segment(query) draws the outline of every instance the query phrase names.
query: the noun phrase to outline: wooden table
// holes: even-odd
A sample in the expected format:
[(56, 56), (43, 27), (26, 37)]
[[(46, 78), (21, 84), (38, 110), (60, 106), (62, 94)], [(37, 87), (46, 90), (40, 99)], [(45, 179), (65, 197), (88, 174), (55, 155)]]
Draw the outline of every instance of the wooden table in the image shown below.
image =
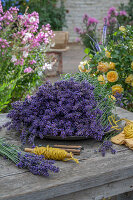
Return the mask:
[[(106, 198), (112, 196), (121, 194), (127, 192), (133, 191), (133, 151), (124, 146), (119, 146), (115, 145), (117, 152), (115, 155), (109, 153), (103, 158), (100, 153), (93, 153), (98, 147), (100, 143), (99, 143), (92, 139), (87, 140), (77, 141), (66, 142), (68, 141), (52, 141), (48, 140), (44, 141), (38, 140), (36, 144), (40, 143), (45, 145), (48, 144), (71, 144), (82, 145), (84, 148), (80, 156), (74, 156), (79, 158), (79, 165), (72, 161), (64, 162), (59, 161), (55, 164), (60, 167), (60, 172), (57, 174), (52, 174), (48, 177), (35, 176), (26, 170), (18, 169), (10, 160), (5, 160), (0, 156), (0, 200), (47, 200), (45, 199), (54, 200), (100, 200), (104, 197)], [(0, 137), (6, 137), (9, 142), (14, 144), (20, 145), (19, 136), (15, 133), (8, 132), (3, 129), (0, 133)], [(123, 109), (117, 108), (116, 111), (120, 117), (125, 117), (133, 121), (133, 114)], [(5, 114), (0, 114), (0, 124), (1, 124), (7, 121)], [(122, 199), (127, 200), (125, 197)], [(129, 199), (132, 200), (133, 198)]]

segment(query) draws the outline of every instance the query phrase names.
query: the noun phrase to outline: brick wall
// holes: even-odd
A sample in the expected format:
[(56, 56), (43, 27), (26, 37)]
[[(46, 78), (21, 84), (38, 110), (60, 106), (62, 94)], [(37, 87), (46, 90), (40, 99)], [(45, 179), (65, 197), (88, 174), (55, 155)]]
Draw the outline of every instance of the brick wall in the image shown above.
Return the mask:
[(123, 3), (127, 4), (128, 2), (128, 0), (65, 0), (65, 8), (70, 12), (66, 14), (67, 24), (68, 27), (63, 29), (69, 31), (70, 36), (69, 39), (70, 42), (75, 42), (77, 35), (74, 31), (74, 27), (82, 27), (82, 18), (85, 13), (86, 13), (91, 17), (95, 17), (98, 21), (99, 19), (99, 28), (102, 27), (103, 23), (103, 19), (107, 14), (107, 12), (110, 7), (114, 7), (119, 8), (117, 7), (121, 4), (119, 3)]

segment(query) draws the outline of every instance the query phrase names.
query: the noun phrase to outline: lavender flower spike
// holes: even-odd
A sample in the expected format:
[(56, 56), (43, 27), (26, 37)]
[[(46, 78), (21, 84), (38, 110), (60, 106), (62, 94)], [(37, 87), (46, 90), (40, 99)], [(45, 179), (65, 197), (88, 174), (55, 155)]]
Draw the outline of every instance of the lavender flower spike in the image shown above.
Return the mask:
[(92, 38), (91, 37), (88, 33), (87, 36), (89, 36), (90, 39), (94, 42), (95, 46), (97, 52), (101, 52), (101, 49), (97, 41), (96, 41)]
[(103, 28), (102, 40), (102, 44), (105, 45), (106, 43), (106, 37), (107, 33), (106, 35), (107, 31), (107, 18), (105, 18), (105, 22)]

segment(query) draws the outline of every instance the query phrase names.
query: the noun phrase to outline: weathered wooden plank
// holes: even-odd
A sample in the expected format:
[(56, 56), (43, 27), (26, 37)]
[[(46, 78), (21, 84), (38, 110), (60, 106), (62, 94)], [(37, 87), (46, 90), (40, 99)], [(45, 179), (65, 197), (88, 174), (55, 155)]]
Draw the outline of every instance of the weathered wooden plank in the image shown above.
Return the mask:
[[(125, 180), (123, 180), (119, 181), (110, 183), (109, 184), (105, 184), (100, 186), (91, 188), (86, 190), (84, 190), (77, 192), (66, 195), (65, 195), (58, 197), (58, 200), (66, 200), (70, 199), (75, 200), (101, 200), (105, 198), (108, 200), (107, 198), (111, 197), (112, 196), (122, 194), (119, 196), (114, 199), (118, 200), (132, 200), (133, 198), (133, 193), (131, 192), (127, 193), (128, 191), (132, 191), (133, 179), (133, 177), (130, 178)], [(49, 200), (57, 200), (57, 198), (53, 198)], [(111, 200), (112, 200), (115, 198), (111, 198)], [(126, 194), (124, 194), (121, 193), (125, 193), (126, 191)]]
[[(14, 176), (6, 177), (4, 179), (0, 179), (1, 197), (7, 197), (11, 199), (12, 195), (15, 200), (15, 196), (14, 189), (15, 189), (16, 194), (22, 194), (26, 199), (30, 199), (31, 192), (34, 193), (35, 199), (39, 193), (40, 200), (43, 199), (51, 198), (55, 196), (59, 196), (63, 194), (68, 194), (74, 192), (81, 191), (90, 188), (96, 187), (104, 184), (108, 184), (112, 182), (130, 178), (132, 177), (133, 171), (132, 162), (133, 156), (131, 152), (127, 152), (123, 155), (124, 154), (109, 157), (104, 160), (104, 158), (100, 159), (101, 158), (93, 158), (84, 162), (79, 165), (74, 165), (67, 163), (68, 167), (62, 168), (60, 174), (50, 177), (50, 179), (45, 178), (31, 175), (30, 173), (22, 174), (24, 175), (18, 174)], [(118, 159), (120, 155), (122, 159)], [(42, 194), (42, 199), (41, 197)]]
[[(128, 187), (132, 184), (133, 166), (132, 159), (133, 161), (133, 152), (126, 147), (122, 146), (117, 146), (118, 153), (115, 156), (109, 153), (103, 158), (99, 153), (94, 155), (94, 150), (100, 145), (95, 141), (90, 139), (83, 141), (65, 141), (63, 142), (58, 140), (58, 144), (62, 144), (81, 145), (85, 148), (81, 155), (76, 157), (80, 160), (79, 166), (73, 162), (55, 162), (60, 168), (61, 170), (59, 174), (53, 174), (48, 178), (43, 177), (35, 176), (28, 172), (24, 170), (20, 170), (15, 167), (12, 163), (7, 160), (0, 159), (0, 200), (8, 199), (13, 200), (21, 199), (25, 199), (29, 200), (34, 198), (37, 200), (43, 200), (47, 199), (54, 198), (64, 195), (67, 197), (69, 194), (71, 198), (72, 192), (75, 197), (73, 198), (82, 199), (76, 195), (80, 193), (83, 194), (85, 190), (87, 195), (97, 189), (96, 198), (100, 198), (102, 192), (104, 187), (106, 188), (104, 195), (108, 197), (107, 193), (108, 184), (112, 184), (112, 189), (110, 188), (112, 191), (112, 195), (118, 194), (113, 184), (126, 184), (124, 192), (133, 190), (133, 188)], [(4, 128), (0, 134), (1, 136), (5, 136), (10, 142), (15, 144), (20, 145), (20, 141), (18, 136), (14, 133), (6, 132)], [(118, 111), (122, 116), (132, 120), (133, 118), (133, 113), (125, 112), (124, 109)], [(50, 145), (57, 144), (57, 141), (42, 140), (36, 140), (35, 142), (43, 145), (52, 144)], [(4, 115), (2, 115), (2, 122), (8, 119), (4, 119)], [(121, 193), (121, 189), (117, 191)], [(84, 195), (84, 199), (86, 198)]]

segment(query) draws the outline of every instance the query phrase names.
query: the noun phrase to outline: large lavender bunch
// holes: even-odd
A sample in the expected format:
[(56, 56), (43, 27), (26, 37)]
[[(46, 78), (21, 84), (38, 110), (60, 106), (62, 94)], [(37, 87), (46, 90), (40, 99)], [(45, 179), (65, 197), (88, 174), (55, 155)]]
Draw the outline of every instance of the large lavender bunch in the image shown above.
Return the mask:
[[(115, 107), (115, 103), (112, 99), (111, 96), (112, 92), (108, 89), (108, 85), (107, 84), (101, 85), (97, 79), (97, 77), (92, 76), (91, 77), (89, 73), (84, 73), (78, 72), (80, 73), (71, 74), (67, 74), (64, 76), (62, 76), (63, 81), (64, 80), (68, 80), (72, 78), (73, 77), (76, 81), (81, 82), (85, 81), (92, 85), (93, 85), (94, 89), (93, 91), (94, 97), (97, 103), (97, 105), (96, 107), (101, 110), (102, 114), (100, 117), (100, 122), (103, 127), (105, 132), (109, 130), (111, 128), (110, 124), (108, 120), (108, 117), (112, 115), (113, 111), (113, 110)], [(96, 117), (99, 118), (99, 116)]]
[(35, 175), (38, 175), (49, 176), (49, 171), (55, 172), (55, 173), (59, 171), (59, 168), (53, 165), (56, 162), (52, 160), (45, 160), (43, 155), (38, 156), (38, 155), (27, 153), (24, 152), (20, 150), (17, 146), (13, 145), (10, 145), (4, 142), (3, 139), (0, 139), (0, 155), (7, 158), (11, 160), (15, 163), (17, 167), (27, 169), (32, 173)]
[(94, 86), (87, 81), (78, 82), (73, 79), (69, 80), (64, 80), (56, 82), (54, 85), (48, 82), (40, 87), (38, 92), (33, 96), (32, 95), (30, 99), (26, 98), (24, 102), (17, 102), (12, 105), (13, 109), (9, 112), (8, 117), (11, 118), (11, 123), (9, 127), (14, 129), (20, 133), (22, 142), (25, 142), (27, 137), (30, 143), (32, 143), (35, 137), (43, 138), (48, 135), (55, 136), (60, 136), (64, 138), (68, 136), (91, 136), (97, 140), (101, 140), (104, 134), (104, 129), (106, 128), (106, 124), (103, 126), (101, 123), (101, 117), (104, 113), (98, 108), (96, 99), (94, 95)]

